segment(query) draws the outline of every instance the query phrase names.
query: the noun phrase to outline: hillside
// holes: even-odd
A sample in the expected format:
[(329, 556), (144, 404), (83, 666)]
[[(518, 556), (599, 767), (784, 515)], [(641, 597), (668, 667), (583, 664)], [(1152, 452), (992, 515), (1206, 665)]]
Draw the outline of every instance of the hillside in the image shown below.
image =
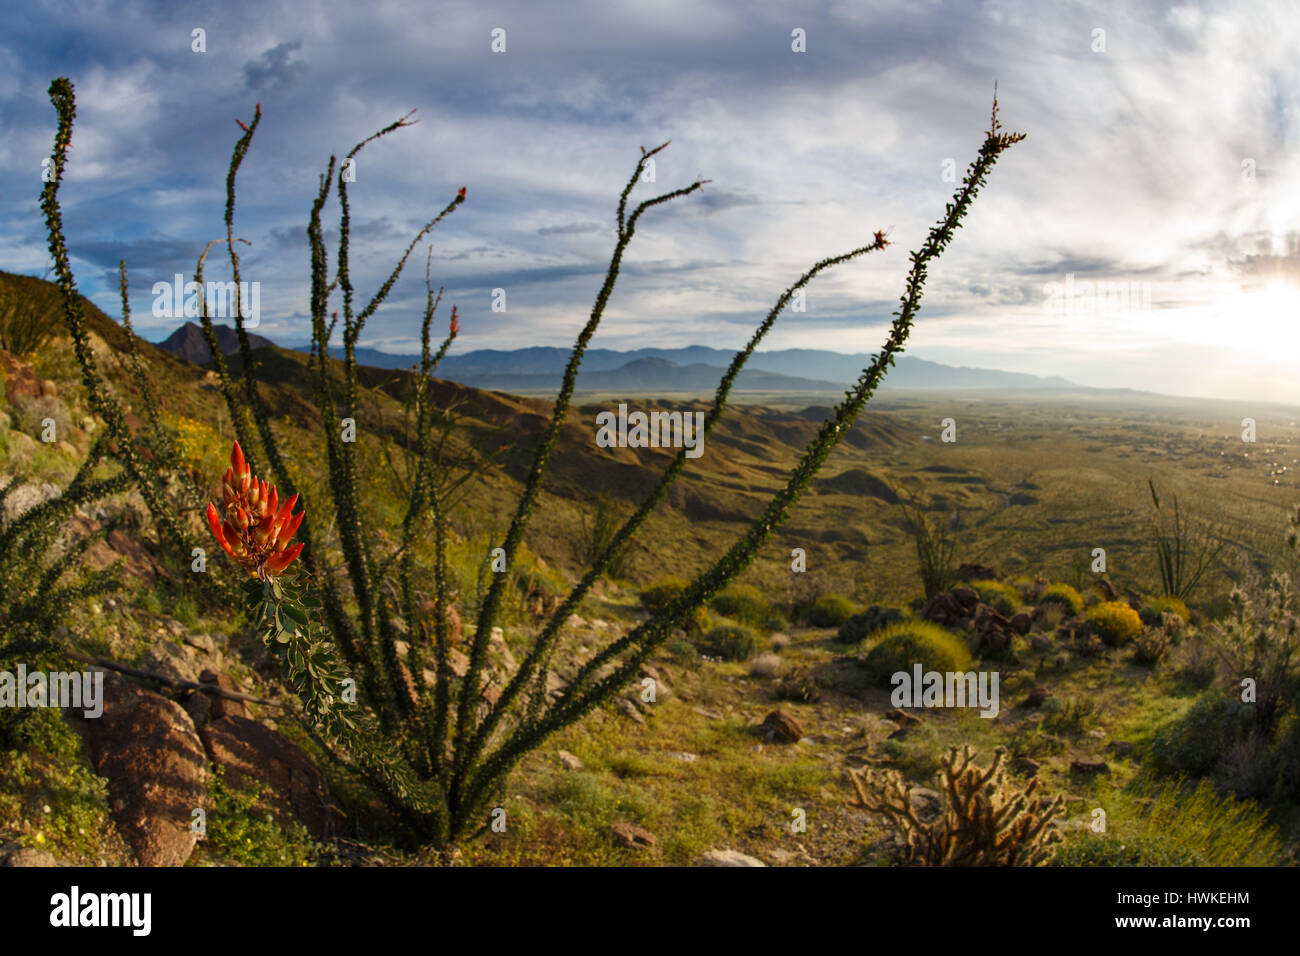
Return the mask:
[[(1037, 786), (1062, 800), (1054, 862), (1093, 865), (1270, 865), (1294, 861), (1300, 829), (1292, 710), (1264, 735), (1244, 725), (1235, 695), (1243, 664), (1221, 657), (1218, 626), (1234, 581), (1256, 588), (1249, 571), (1290, 566), (1281, 543), (1296, 496), (1300, 433), (1290, 408), (1258, 410), (1259, 444), (1243, 449), (1235, 410), (1216, 403), (1090, 402), (1044, 392), (971, 394), (940, 390), (883, 395), (861, 416), (751, 568), (642, 665), (659, 696), (645, 702), (640, 683), (525, 756), (508, 788), (509, 828), (446, 853), (421, 842), (354, 772), (332, 760), (297, 722), (277, 664), (236, 604), (210, 597), (188, 565), (173, 569), (138, 493), (118, 493), (70, 512), (65, 540), (99, 532), (83, 561), (120, 575), (110, 591), (69, 602), (56, 640), (110, 669), (104, 720), (0, 709), (0, 741), (9, 763), (0, 778), (0, 858), (30, 862), (277, 865), (685, 865), (744, 857), (774, 866), (894, 865), (903, 860), (899, 832), (855, 805), (851, 773), (900, 773), (924, 819), (935, 820), (944, 796), (934, 782), (949, 747), (975, 746), (982, 764), (1005, 747), (1009, 787)], [(595, 651), (644, 622), (655, 590), (708, 568), (762, 511), (830, 410), (740, 403), (730, 408), (625, 556), (566, 621), (553, 665), (557, 693)], [(490, 647), (493, 680), (507, 681), (584, 563), (603, 514), (627, 515), (652, 488), (674, 451), (596, 446), (596, 415), (611, 405), (585, 401), (570, 412), (507, 592), (505, 618)], [(472, 483), (450, 517), (449, 575), (465, 638), (482, 600), (488, 551), (500, 543), (548, 417), (548, 401), (438, 379), (434, 405), (457, 416), (448, 453), (475, 448), (499, 462)], [(0, 357), (4, 398), (0, 451), (5, 526), (68, 484), (97, 432), (66, 337), (58, 334), (36, 354)], [(200, 517), (228, 463), (232, 427), (212, 373), (145, 342), (141, 357), (185, 460), (168, 493), (190, 546), (207, 548), (207, 575), (231, 573)], [(319, 419), (304, 353), (265, 344), (253, 357), (303, 505), (318, 522), (327, 574), (342, 576), (320, 432), (339, 423)], [(364, 367), (358, 418), (360, 473), (377, 557), (391, 553), (400, 523), (411, 372)], [(887, 657), (883, 626), (893, 622), (956, 656), (926, 660), (1001, 678), (997, 714), (896, 704), (888, 677), (914, 660)], [(1212, 520), (1231, 548), (1183, 608), (1163, 597), (1150, 532), (1149, 475), (1197, 520)], [(87, 303), (93, 351), (141, 435), (148, 410), (126, 367), (127, 342), (121, 325)], [(927, 600), (903, 501), (919, 499), (934, 533), (951, 546), (950, 585)], [(644, 411), (703, 411), (705, 403), (661, 398), (634, 402)], [(165, 824), (207, 806), (207, 837)], [(22, 555), (25, 576), (35, 581), (44, 555)], [(1090, 830), (1096, 807), (1107, 810), (1107, 835)], [(1107, 573), (1090, 571), (1095, 547), (1106, 549)], [(791, 832), (791, 807), (806, 811), (807, 829)], [(942, 420), (952, 417), (958, 441), (939, 441)], [(44, 419), (56, 420), (59, 441), (42, 441)]]

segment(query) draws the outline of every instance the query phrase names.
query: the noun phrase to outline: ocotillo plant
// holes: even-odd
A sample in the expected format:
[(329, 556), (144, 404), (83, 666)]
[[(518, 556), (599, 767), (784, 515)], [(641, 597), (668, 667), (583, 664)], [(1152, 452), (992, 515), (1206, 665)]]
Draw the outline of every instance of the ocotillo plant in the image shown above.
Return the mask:
[[(331, 546), (312, 522), (323, 506), (309, 501), (301, 528), (302, 560), (321, 602), (321, 614), (289, 615), (294, 631), (327, 648), (314, 634), (323, 627), (356, 677), (359, 693), (350, 729), (324, 722), (321, 727), (422, 834), (436, 842), (458, 840), (483, 828), (516, 763), (556, 731), (578, 720), (628, 686), (643, 663), (687, 617), (755, 559), (834, 447), (844, 437), (905, 344), (920, 306), (929, 267), (949, 245), (999, 156), (1023, 136), (1001, 131), (995, 96), (990, 127), (953, 200), (916, 252), (885, 344), (820, 429), (784, 485), (740, 539), (676, 599), (586, 661), (554, 698), (547, 694), (547, 672), (569, 616), (666, 495), (688, 460), (683, 448), (642, 503), (618, 528), (532, 643), (520, 666), (499, 693), (485, 695), (491, 633), (501, 611), (508, 573), (494, 573), (479, 608), (463, 674), (453, 669), (448, 619), (447, 527), (450, 492), (462, 479), (432, 455), (432, 430), (441, 417), (428, 382), (460, 328), (454, 309), (448, 335), (434, 354), (429, 330), (438, 302), (429, 284), (416, 395), (416, 464), (396, 545), (383, 546), (362, 497), (357, 442), (344, 440), (343, 424), (363, 430), (355, 349), (368, 320), (384, 302), (416, 245), (444, 218), (465, 203), (465, 188), (417, 233), (373, 297), (358, 309), (349, 266), (350, 212), (346, 166), (368, 143), (410, 124), (409, 114), (357, 144), (340, 163), (331, 155), (310, 212), (312, 353), (310, 362), (342, 567), (337, 575), (327, 562)], [(614, 290), (624, 256), (646, 212), (703, 189), (704, 179), (631, 205), (631, 196), (649, 161), (668, 146), (643, 151), (617, 201), (615, 248), (593, 306), (571, 353), (547, 428), (535, 452), (502, 544), (507, 572), (517, 556), (569, 409), (580, 364)], [(200, 318), (246, 465), (269, 476), (287, 496), (297, 490), (266, 409), (238, 303), (233, 313), (243, 371), (237, 383), (218, 347), (205, 301)], [(875, 231), (868, 242), (845, 253), (818, 261), (784, 291), (724, 374), (705, 420), (705, 433), (717, 424), (738, 373), (794, 295), (823, 271), (889, 245), (883, 231)], [(227, 179), (226, 242), (237, 289), (240, 268), (233, 227), (236, 176), (262, 118), (259, 107), (234, 148)], [(60, 79), (50, 89), (59, 117), (55, 168), (61, 170), (73, 122), (72, 84)], [(341, 213), (335, 271), (331, 280), (321, 222), (323, 210), (336, 184)], [(413, 551), (431, 525), (433, 600), (418, 601)], [(309, 682), (290, 681), (309, 704), (322, 693)], [(337, 330), (343, 344), (341, 361), (331, 360), (329, 346)], [(56, 216), (49, 215), (52, 242), (63, 243)], [(202, 257), (195, 278), (202, 285)]]

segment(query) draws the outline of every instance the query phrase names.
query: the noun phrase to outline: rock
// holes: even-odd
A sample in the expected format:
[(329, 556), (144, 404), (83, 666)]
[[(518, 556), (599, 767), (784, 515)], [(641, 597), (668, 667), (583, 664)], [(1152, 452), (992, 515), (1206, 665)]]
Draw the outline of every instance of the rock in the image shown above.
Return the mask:
[(696, 862), (696, 866), (707, 867), (763, 867), (767, 866), (760, 860), (738, 851), (727, 849), (711, 849), (703, 854)]
[(941, 592), (933, 597), (925, 604), (920, 613), (922, 618), (949, 627), (961, 626), (966, 618), (965, 608), (950, 592)]
[(41, 393), (41, 386), (32, 367), (10, 352), (0, 350), (0, 376), (4, 381), (6, 399), (10, 405), (16, 405), (21, 398), (38, 398)]
[(885, 719), (892, 721), (903, 727), (912, 727), (921, 725), (924, 721), (918, 716), (899, 709), (891, 709), (884, 713)]
[(966, 587), (956, 587), (950, 592), (953, 598), (966, 610), (972, 610), (979, 602), (979, 593), (972, 588)]
[[(215, 655), (219, 652), (216, 642), (210, 635), (185, 633), (182, 637), (184, 643), (208, 655)], [(114, 606), (111, 602), (105, 602), (111, 608)]]
[(1018, 772), (1031, 777), (1036, 775), (1040, 767), (1039, 763), (1027, 757), (1019, 757), (1012, 761), (1011, 768)]
[(558, 750), (557, 756), (561, 763), (568, 769), (572, 771), (580, 771), (584, 769), (584, 765), (579, 758), (567, 751), (563, 750)]
[[(463, 624), (457, 608), (453, 605), (448, 605), (446, 615), (449, 644), (454, 645), (460, 644), (462, 640)], [(427, 625), (428, 633), (432, 636), (435, 630), (435, 623), (432, 619), (437, 604), (432, 600), (425, 600), (421, 606), (421, 610), (428, 616)]]
[(175, 702), (117, 679), (106, 681), (103, 715), (88, 722), (96, 771), (108, 780), (109, 802), (114, 819), (142, 866), (180, 866), (189, 858), (199, 835), (191, 831), (192, 810), (203, 806), (207, 796), (208, 760), (190, 718)]
[(1114, 601), (1119, 600), (1119, 593), (1110, 581), (1104, 577), (1096, 579), (1097, 586), (1106, 601)]
[(1039, 633), (1033, 635), (1030, 639), (1030, 645), (1033, 650), (1041, 652), (1050, 650), (1052, 646), (1051, 640), (1045, 636)]
[(646, 722), (645, 718), (633, 702), (625, 698), (618, 699), (618, 705), (623, 714), (636, 723), (641, 726), (645, 726)]
[(977, 638), (976, 653), (1001, 653), (1011, 649), (1014, 631), (1010, 623), (1004, 616), (988, 605), (978, 604), (972, 617), (972, 626)]
[(16, 849), (7, 855), (0, 863), (0, 867), (57, 867), (61, 865), (52, 854), (44, 850), (24, 847)]
[(1105, 761), (1089, 758), (1080, 758), (1072, 761), (1071, 766), (1071, 771), (1086, 774), (1109, 773), (1109, 768)]
[[(3, 505), (6, 514), (11, 520), (35, 507), (59, 496), (60, 490), (58, 486), (52, 483), (47, 482), (39, 484), (23, 484), (14, 488), (6, 495)], [(15, 432), (10, 437), (11, 442), (23, 434)]]
[(183, 644), (178, 644), (164, 638), (156, 641), (140, 659), (140, 667), (173, 679), (193, 682), (198, 681), (201, 668), (197, 658), (197, 652), (192, 648)]
[(1038, 708), (1048, 699), (1054, 696), (1048, 688), (1040, 685), (1033, 688), (1023, 703), (1023, 706), (1030, 708)]
[(698, 759), (698, 755), (690, 752), (673, 752), (668, 755), (683, 762), (693, 762)]
[(495, 664), (507, 675), (512, 674), (517, 670), (517, 662), (505, 640), (502, 629), (493, 627), (489, 650), (495, 660)]
[(778, 742), (790, 744), (798, 742), (804, 736), (802, 727), (793, 715), (786, 711), (777, 709), (771, 712), (766, 716), (761, 726), (767, 738)]
[(1029, 614), (1022, 611), (1014, 615), (1010, 620), (1010, 627), (1018, 634), (1022, 636), (1026, 635), (1030, 631), (1032, 624), (1032, 620)]
[[(227, 698), (203, 691), (194, 690), (186, 703), (186, 709), (197, 726), (229, 716), (247, 718), (251, 716), (246, 701)], [(243, 688), (230, 676), (205, 668), (198, 676), (199, 683), (214, 684), (224, 691), (243, 693)]]
[(324, 775), (305, 752), (283, 737), (254, 720), (239, 716), (227, 716), (201, 727), (200, 735), (213, 764), (223, 769), (225, 782), (237, 788), (246, 788), (251, 781), (261, 783), (270, 811), (284, 824), (296, 819), (317, 839), (329, 839), (341, 814), (332, 803)]
[(650, 848), (657, 844), (657, 838), (650, 832), (639, 826), (629, 823), (616, 822), (611, 825), (611, 830), (617, 842), (624, 847), (640, 849)]

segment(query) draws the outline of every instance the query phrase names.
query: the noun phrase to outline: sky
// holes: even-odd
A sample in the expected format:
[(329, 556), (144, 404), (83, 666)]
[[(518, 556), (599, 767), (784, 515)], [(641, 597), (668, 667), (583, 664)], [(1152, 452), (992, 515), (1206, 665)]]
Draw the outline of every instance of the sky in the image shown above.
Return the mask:
[[(49, 264), (38, 202), (56, 119), (46, 90), (57, 75), (76, 84), (78, 117), (60, 199), (79, 288), (111, 315), (118, 315), (117, 261), (126, 259), (136, 330), (157, 341), (184, 320), (154, 313), (156, 284), (191, 275), (207, 241), (224, 238), (225, 175), (232, 148), (259, 102), (264, 116), (239, 175), (236, 217), (244, 280), (259, 283), (258, 332), (290, 345), (310, 338), (308, 212), (327, 161), (413, 109), (419, 122), (364, 147), (351, 185), (353, 281), (366, 302), (425, 223), (465, 187), (468, 199), (421, 244), (360, 343), (394, 352), (417, 351), (429, 243), (433, 280), (459, 308), (462, 330), (453, 350), (571, 344), (587, 318), (614, 248), (616, 199), (645, 148), (672, 140), (633, 197), (645, 199), (707, 177), (703, 190), (645, 212), (593, 347), (742, 346), (785, 287), (816, 261), (864, 245), (882, 228), (892, 246), (817, 277), (800, 311), (784, 313), (762, 347), (878, 351), (903, 288), (909, 262), (983, 141), (996, 81), (1004, 126), (1029, 135), (1002, 157), (952, 246), (933, 267), (908, 352), (933, 361), (1066, 377), (1084, 385), (1300, 404), (1300, 21), (1290, 0), (1269, 3), (809, 2), (570, 2), (557, 11), (535, 2), (232, 3), (19, 4), (8, 11), (0, 51), (0, 269), (43, 276)], [(206, 279), (230, 278), (221, 245), (210, 255)], [(330, 200), (325, 238), (337, 241), (338, 203)]]

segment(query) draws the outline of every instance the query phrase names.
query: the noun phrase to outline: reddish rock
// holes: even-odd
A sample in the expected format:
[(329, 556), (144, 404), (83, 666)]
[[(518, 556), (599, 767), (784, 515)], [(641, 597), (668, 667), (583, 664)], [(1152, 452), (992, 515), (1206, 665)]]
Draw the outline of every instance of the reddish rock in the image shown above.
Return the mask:
[(970, 587), (956, 587), (950, 592), (952, 596), (961, 606), (969, 611), (979, 604), (979, 593)]
[(200, 734), (213, 764), (223, 769), (225, 782), (237, 788), (246, 788), (252, 782), (260, 783), (270, 810), (283, 825), (295, 820), (300, 821), (316, 839), (329, 839), (341, 813), (332, 803), (324, 775), (305, 752), (277, 733), (247, 717), (227, 716), (201, 727)]
[(657, 839), (652, 833), (641, 827), (630, 823), (616, 822), (611, 825), (611, 830), (617, 842), (624, 847), (642, 849), (653, 847), (657, 844)]
[(950, 592), (941, 592), (929, 600), (921, 610), (921, 618), (949, 627), (962, 625), (967, 615), (963, 607)]
[(1036, 686), (1031, 691), (1023, 703), (1023, 706), (1031, 708), (1039, 708), (1045, 701), (1053, 696), (1052, 692), (1045, 686)]
[(920, 717), (898, 709), (892, 709), (884, 713), (885, 718), (897, 723), (902, 727), (918, 726), (924, 722)]
[(1109, 773), (1109, 768), (1106, 762), (1101, 760), (1088, 758), (1081, 758), (1072, 761), (1071, 766), (1072, 771), (1085, 774)]
[(41, 385), (32, 367), (13, 354), (0, 349), (0, 371), (3, 375), (6, 399), (12, 406), (18, 399), (39, 397), (41, 393)]
[(1019, 612), (1010, 619), (1010, 627), (1018, 634), (1024, 636), (1030, 631), (1032, 623), (1030, 616), (1024, 612)]
[(181, 866), (189, 858), (199, 835), (191, 830), (192, 810), (203, 807), (207, 796), (208, 761), (188, 714), (176, 703), (115, 678), (105, 683), (104, 714), (88, 721), (96, 772), (108, 780), (109, 802), (114, 820), (142, 866)]
[(978, 653), (1000, 653), (1011, 649), (1014, 631), (1006, 618), (988, 605), (978, 604), (972, 620), (972, 628), (977, 637), (976, 649)]
[(766, 716), (761, 726), (768, 739), (783, 743), (795, 743), (803, 737), (803, 729), (795, 717), (785, 710), (774, 710)]
[[(229, 716), (251, 717), (246, 702), (227, 698), (210, 692), (195, 690), (186, 703), (186, 709), (197, 726)], [(223, 691), (242, 693), (243, 689), (231, 676), (205, 668), (199, 675), (199, 683), (215, 685)]]

